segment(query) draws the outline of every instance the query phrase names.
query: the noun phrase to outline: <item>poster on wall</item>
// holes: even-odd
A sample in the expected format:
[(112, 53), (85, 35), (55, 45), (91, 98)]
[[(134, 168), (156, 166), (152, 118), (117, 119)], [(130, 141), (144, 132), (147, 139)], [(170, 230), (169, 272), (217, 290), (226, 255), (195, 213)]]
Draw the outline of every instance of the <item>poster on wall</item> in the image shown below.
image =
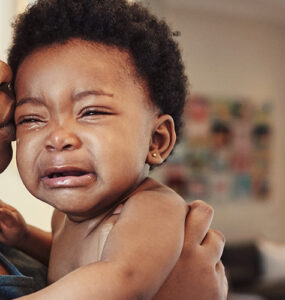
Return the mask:
[(180, 143), (163, 171), (164, 182), (175, 190), (187, 200), (202, 199), (212, 203), (222, 203), (230, 201), (266, 201), (270, 196), (271, 191), (270, 160), (271, 156), (272, 122), (272, 106), (269, 102), (265, 102), (257, 104), (249, 99), (236, 99), (207, 97), (195, 94), (187, 104), (185, 111), (185, 118), (184, 133)]

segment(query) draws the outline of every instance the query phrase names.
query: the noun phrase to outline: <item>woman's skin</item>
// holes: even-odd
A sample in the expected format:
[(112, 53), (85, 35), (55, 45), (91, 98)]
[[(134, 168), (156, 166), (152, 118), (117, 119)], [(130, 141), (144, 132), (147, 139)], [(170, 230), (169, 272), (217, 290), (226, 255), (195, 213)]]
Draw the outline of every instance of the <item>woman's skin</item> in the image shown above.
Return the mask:
[(12, 73), (8, 65), (1, 61), (0, 62), (0, 173), (6, 168), (10, 161), (12, 157), (11, 141), (14, 140), (15, 136), (14, 126), (11, 122), (13, 114), (13, 110), (14, 102), (9, 95), (9, 91), (8, 84), (12, 78)]
[[(8, 89), (8, 85), (7, 85), (10, 81), (12, 77), (12, 73), (8, 65), (1, 61), (0, 62), (0, 173), (3, 172), (8, 165), (12, 157), (12, 153), (11, 142), (14, 138), (14, 129), (10, 130), (12, 125), (6, 126), (12, 118), (13, 112), (13, 100), (7, 95)], [(8, 273), (4, 266), (0, 264), (0, 275), (7, 275)]]
[[(182, 253), (172, 272), (154, 299), (172, 300), (177, 299), (222, 300), (227, 298), (227, 280), (225, 274), (224, 268), (220, 260), (225, 242), (223, 235), (218, 231), (210, 229), (210, 225), (213, 217), (213, 209), (208, 205), (201, 201), (194, 201), (190, 206), (189, 213), (186, 221), (185, 238)], [(3, 172), (10, 162), (12, 155), (11, 141), (15, 138), (14, 126), (12, 121), (14, 101), (9, 90), (8, 85), (12, 77), (11, 71), (7, 64), (0, 61), (0, 173)], [(8, 273), (0, 263), (0, 274), (5, 275)]]

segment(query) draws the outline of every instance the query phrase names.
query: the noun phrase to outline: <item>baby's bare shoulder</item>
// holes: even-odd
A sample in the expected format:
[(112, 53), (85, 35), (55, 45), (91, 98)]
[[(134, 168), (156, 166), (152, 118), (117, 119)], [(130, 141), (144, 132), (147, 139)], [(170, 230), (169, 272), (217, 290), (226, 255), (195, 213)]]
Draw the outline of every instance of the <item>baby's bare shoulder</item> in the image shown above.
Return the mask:
[(175, 210), (181, 210), (186, 211), (188, 210), (187, 205), (184, 199), (173, 190), (166, 186), (150, 178), (147, 178), (135, 192), (131, 196), (127, 202), (125, 206), (148, 206), (151, 208), (167, 208)]
[(164, 198), (168, 200), (175, 201), (177, 201), (185, 203), (185, 200), (173, 190), (167, 186), (151, 178), (147, 178), (132, 196), (131, 198), (140, 197), (145, 197), (146, 195), (151, 196), (157, 197), (160, 199)]

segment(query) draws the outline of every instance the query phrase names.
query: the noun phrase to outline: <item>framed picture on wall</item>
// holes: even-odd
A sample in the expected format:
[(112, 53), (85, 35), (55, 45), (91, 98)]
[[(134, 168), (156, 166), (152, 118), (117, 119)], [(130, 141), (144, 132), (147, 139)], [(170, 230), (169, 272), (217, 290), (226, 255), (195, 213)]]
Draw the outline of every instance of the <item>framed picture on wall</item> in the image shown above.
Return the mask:
[(217, 203), (227, 201), (264, 201), (268, 199), (272, 189), (271, 185), (270, 166), (272, 130), (272, 106), (269, 102), (265, 102), (257, 104), (249, 99), (208, 97), (200, 95), (194, 95), (187, 103), (185, 111), (185, 126), (182, 140), (177, 150), (163, 170), (163, 178), (166, 184), (173, 188), (185, 198), (189, 200), (202, 199)]

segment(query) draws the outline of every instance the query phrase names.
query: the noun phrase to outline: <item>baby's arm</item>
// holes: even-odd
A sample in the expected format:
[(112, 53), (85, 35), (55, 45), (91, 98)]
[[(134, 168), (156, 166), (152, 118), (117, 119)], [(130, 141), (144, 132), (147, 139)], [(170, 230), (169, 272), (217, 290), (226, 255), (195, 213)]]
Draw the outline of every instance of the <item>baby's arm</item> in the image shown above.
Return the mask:
[[(112, 260), (116, 262), (124, 261), (126, 274), (125, 283), (127, 285), (121, 287), (122, 295), (126, 295), (126, 299), (151, 299), (158, 290), (174, 266), (181, 253), (184, 239), (184, 235), (185, 219), (188, 209), (183, 199), (167, 188), (160, 187), (156, 190), (152, 190), (144, 191), (128, 201), (125, 206), (121, 217), (111, 233), (103, 252), (103, 258), (107, 261)], [(120, 249), (119, 254), (116, 249)]]
[(7, 204), (0, 200), (0, 241), (7, 245), (14, 247), (26, 253), (32, 257), (39, 260), (47, 266), (49, 258), (51, 243), (51, 233), (46, 232), (40, 229), (26, 223), (22, 215), (13, 207)]
[(161, 188), (158, 184), (154, 189), (142, 191), (131, 197), (124, 206), (119, 219), (110, 233), (103, 251), (102, 261), (82, 267), (70, 273), (48, 287), (36, 293), (22, 298), (27, 299), (102, 299), (106, 300), (125, 299), (151, 299), (156, 293), (174, 266), (181, 252), (184, 236), (184, 226), (187, 207), (184, 201), (175, 193), (165, 188)]

